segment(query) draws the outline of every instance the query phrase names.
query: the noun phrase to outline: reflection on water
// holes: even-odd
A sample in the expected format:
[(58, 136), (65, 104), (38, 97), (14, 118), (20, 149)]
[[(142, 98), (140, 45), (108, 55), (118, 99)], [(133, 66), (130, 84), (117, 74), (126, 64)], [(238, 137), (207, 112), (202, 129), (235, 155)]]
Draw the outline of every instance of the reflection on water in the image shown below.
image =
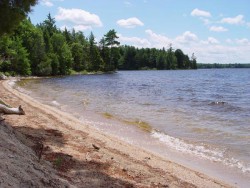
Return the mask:
[[(86, 120), (96, 117), (92, 114), (99, 114), (102, 118), (124, 123), (133, 122), (134, 127), (144, 129), (151, 133), (151, 138), (163, 143), (168, 147), (184, 152), (240, 169), (243, 173), (250, 173), (250, 73), (250, 69), (222, 69), (224, 70), (172, 71), (135, 71), (119, 72), (115, 74), (101, 75), (82, 75), (36, 80), (24, 81), (20, 83), (22, 88), (29, 91), (32, 96), (43, 101), (48, 104), (56, 106)], [(112, 126), (118, 132), (124, 128)], [(93, 125), (98, 127), (97, 120)]]

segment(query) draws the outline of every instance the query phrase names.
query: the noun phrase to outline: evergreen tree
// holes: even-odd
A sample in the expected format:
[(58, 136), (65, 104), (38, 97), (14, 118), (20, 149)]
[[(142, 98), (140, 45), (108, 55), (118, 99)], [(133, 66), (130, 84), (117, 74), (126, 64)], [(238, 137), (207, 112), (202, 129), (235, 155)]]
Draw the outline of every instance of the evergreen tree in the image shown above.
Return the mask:
[(162, 53), (161, 51), (157, 57), (156, 64), (156, 68), (159, 70), (164, 70), (164, 67), (167, 61), (166, 59), (166, 55), (164, 51)]
[(83, 45), (79, 43), (74, 42), (71, 46), (72, 57), (73, 59), (72, 66), (73, 64), (72, 68), (76, 71), (81, 71), (85, 69), (85, 66), (83, 58), (84, 58), (83, 53)]
[(69, 32), (65, 26), (64, 32), (63, 30), (63, 34), (66, 40), (67, 44), (71, 44), (73, 42), (73, 38), (70, 32), (70, 30)]
[(11, 38), (9, 36), (5, 35), (4, 34), (1, 38), (0, 36), (0, 71), (5, 72), (9, 72), (14, 71), (11, 68), (11, 59), (12, 59), (15, 52), (11, 47), (13, 42)]
[(100, 65), (100, 69), (105, 72), (109, 71), (110, 69), (109, 64), (110, 66), (110, 50), (106, 45), (106, 43), (104, 37), (100, 40), (99, 45), (100, 54), (103, 60), (103, 64)]
[(11, 60), (11, 67), (13, 71), (20, 75), (31, 75), (30, 62), (28, 58), (28, 54), (29, 55), (26, 49), (22, 46), (22, 42), (20, 38), (19, 37), (15, 37), (13, 41), (11, 45), (12, 46), (10, 46), (14, 53), (10, 54), (12, 55)]
[(184, 64), (185, 56), (181, 49), (177, 49), (174, 53), (177, 60), (177, 67), (178, 69), (182, 69), (186, 68)]
[(42, 29), (45, 45), (46, 53), (52, 53), (53, 51), (51, 41), (52, 36), (56, 33), (58, 33), (58, 31), (55, 24), (55, 19), (50, 16), (52, 15), (48, 14), (47, 19), (41, 24), (37, 26)]
[(121, 43), (116, 40), (120, 37), (118, 37), (115, 30), (113, 29), (109, 31), (108, 32), (108, 33), (103, 36), (106, 38), (104, 38), (106, 45), (106, 46), (110, 47), (111, 52), (110, 53), (110, 58), (109, 58), (110, 60), (109, 64), (108, 68), (109, 66), (109, 71), (113, 71), (113, 70), (117, 69), (119, 57), (119, 54), (117, 50), (113, 48), (115, 47), (113, 46), (119, 46), (120, 44)]
[(50, 61), (51, 67), (51, 74), (54, 76), (58, 75), (60, 73), (59, 70), (60, 63), (59, 65), (58, 55), (57, 55), (54, 53), (50, 53), (46, 56), (48, 56), (48, 60)]
[(43, 74), (39, 73), (41, 69), (41, 64), (39, 67), (39, 64), (43, 62), (43, 63), (47, 61), (47, 57), (45, 51), (45, 44), (43, 38), (43, 34), (41, 30), (33, 25), (31, 23), (29, 20), (25, 19), (24, 22), (23, 20), (17, 29), (16, 31), (15, 29), (15, 35), (20, 37), (22, 40), (22, 44), (29, 53), (29, 58), (31, 65), (31, 70), (33, 75), (37, 75), (37, 74), (41, 75)]
[[(69, 46), (66, 42), (66, 40), (62, 33), (54, 33), (52, 37), (51, 38), (51, 42), (53, 49), (53, 54), (54, 52), (57, 56), (59, 63), (59, 74), (63, 75), (68, 74), (69, 74), (72, 62), (72, 56), (71, 51)], [(54, 60), (56, 60), (55, 58)]]
[(166, 66), (165, 66), (167, 70), (174, 69), (176, 69), (177, 60), (175, 55), (173, 51), (172, 44), (171, 45), (170, 43), (169, 48), (167, 51)]
[(0, 38), (3, 34), (7, 34), (11, 32), (14, 28), (18, 26), (21, 21), (26, 18), (27, 14), (31, 11), (31, 7), (35, 5), (37, 2), (37, 0), (21, 0), (23, 1), (17, 0), (1, 0), (0, 3)]
[(89, 37), (89, 61), (88, 70), (93, 71), (99, 71), (101, 68), (101, 64), (103, 64), (103, 60), (100, 55), (99, 50), (96, 45), (95, 38), (92, 32), (91, 33)]
[(191, 65), (192, 69), (197, 69), (197, 65), (196, 56), (195, 57), (194, 52), (191, 57)]

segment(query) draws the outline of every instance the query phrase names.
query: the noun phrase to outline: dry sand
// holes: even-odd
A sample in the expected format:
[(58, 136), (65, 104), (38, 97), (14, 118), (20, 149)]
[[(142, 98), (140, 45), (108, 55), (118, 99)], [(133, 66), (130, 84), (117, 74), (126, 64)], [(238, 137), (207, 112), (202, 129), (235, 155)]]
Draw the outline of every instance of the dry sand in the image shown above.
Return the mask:
[(0, 81), (0, 98), (8, 104), (16, 108), (20, 103), (27, 114), (22, 116), (14, 115), (4, 116), (5, 121), (0, 122), (0, 187), (89, 187), (186, 187), (232, 187), (221, 181), (211, 178), (206, 175), (162, 158), (144, 150), (107, 135), (91, 127), (84, 125), (80, 121), (69, 114), (60, 111), (52, 107), (41, 104), (28, 96), (13, 89), (8, 83), (10, 81)]

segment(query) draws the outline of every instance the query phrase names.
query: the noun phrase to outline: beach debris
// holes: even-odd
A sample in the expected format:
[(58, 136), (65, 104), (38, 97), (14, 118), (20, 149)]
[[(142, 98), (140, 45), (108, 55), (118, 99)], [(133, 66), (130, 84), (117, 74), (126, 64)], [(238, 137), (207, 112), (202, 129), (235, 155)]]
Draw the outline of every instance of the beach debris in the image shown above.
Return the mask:
[(92, 145), (95, 150), (99, 150), (101, 148), (99, 147), (94, 144), (92, 144)]
[(5, 114), (9, 115), (10, 114), (25, 115), (25, 113), (21, 106), (21, 105), (17, 108), (13, 108), (3, 104), (0, 104), (0, 115)]

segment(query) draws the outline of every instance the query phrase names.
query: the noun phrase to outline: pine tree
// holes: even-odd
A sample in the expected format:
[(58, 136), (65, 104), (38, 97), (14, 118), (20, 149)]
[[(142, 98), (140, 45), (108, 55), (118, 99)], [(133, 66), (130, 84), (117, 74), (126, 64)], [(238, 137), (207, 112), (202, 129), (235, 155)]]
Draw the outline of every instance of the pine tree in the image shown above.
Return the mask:
[(23, 1), (17, 0), (1, 0), (0, 3), (0, 37), (4, 34), (9, 34), (13, 29), (17, 27), (22, 20), (26, 18), (27, 14), (31, 11), (31, 7), (35, 5), (38, 1), (36, 0), (21, 0)]
[(108, 68), (109, 66), (109, 71), (113, 71), (113, 70), (117, 69), (119, 57), (118, 58), (119, 54), (119, 52), (118, 54), (116, 49), (114, 49), (114, 46), (119, 46), (120, 44), (121, 43), (116, 40), (120, 37), (118, 37), (115, 30), (113, 29), (109, 31), (108, 32), (108, 33), (103, 36), (106, 38), (104, 38), (106, 45), (106, 46), (110, 47), (110, 59), (109, 57), (110, 61), (109, 64)]

